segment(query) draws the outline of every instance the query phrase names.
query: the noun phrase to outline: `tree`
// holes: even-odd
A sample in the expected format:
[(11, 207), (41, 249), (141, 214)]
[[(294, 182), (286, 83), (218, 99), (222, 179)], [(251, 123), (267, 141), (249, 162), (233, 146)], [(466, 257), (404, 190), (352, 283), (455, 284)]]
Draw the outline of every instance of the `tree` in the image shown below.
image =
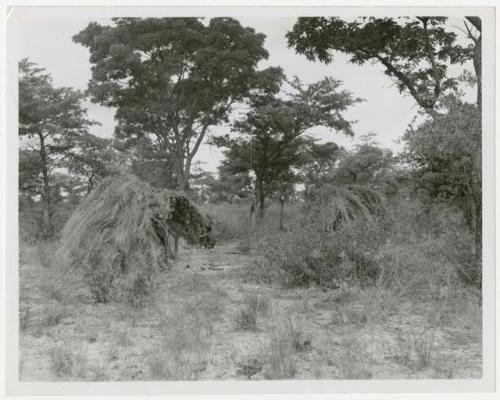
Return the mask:
[(309, 140), (303, 136), (308, 129), (317, 126), (322, 126), (349, 135), (353, 135), (351, 122), (345, 119), (342, 114), (349, 106), (361, 100), (353, 97), (349, 91), (340, 90), (341, 82), (328, 77), (306, 87), (296, 78), (289, 83), (294, 92), (288, 93), (284, 98), (275, 96), (259, 97), (253, 100), (252, 108), (243, 119), (234, 123), (234, 128), (240, 134), (235, 140), (226, 137), (215, 140), (218, 145), (227, 147), (225, 166), (233, 165), (232, 173), (252, 171), (255, 176), (255, 186), (260, 220), (264, 215), (265, 198), (271, 194), (276, 182), (286, 176), (290, 176), (290, 168), (297, 167), (304, 161), (299, 157), (303, 144)]
[(188, 189), (192, 161), (211, 126), (227, 121), (233, 105), (256, 91), (275, 91), (282, 74), (280, 68), (257, 69), (259, 62), (267, 58), (268, 54), (263, 45), (265, 36), (256, 32), (251, 28), (244, 28), (236, 20), (229, 18), (212, 18), (206, 25), (199, 18), (114, 18), (115, 26), (102, 26), (94, 22), (72, 38), (90, 50), (90, 60), (93, 65), (89, 90), (93, 101), (117, 109), (116, 116), (118, 123), (115, 133), (117, 138), (136, 140), (143, 137), (174, 167), (177, 189), (184, 191)]
[(305, 186), (305, 190), (306, 196), (310, 193), (313, 188), (317, 188), (330, 181), (335, 167), (338, 162), (340, 157), (345, 150), (343, 149), (333, 142), (319, 143), (314, 138), (310, 138), (310, 144), (305, 146), (302, 154), (303, 162), (300, 168), (301, 175), (301, 179)]
[[(38, 68), (35, 64), (24, 58), (19, 64), (19, 134), (22, 140), (22, 149), (29, 149), (37, 154), (39, 158), (38, 166), (41, 177), (39, 191), (43, 205), (43, 236), (47, 239), (52, 233), (51, 174), (64, 152), (70, 149), (75, 138), (88, 133), (88, 127), (94, 123), (86, 118), (86, 112), (81, 103), (85, 96), (79, 91), (67, 87), (57, 88), (53, 87), (50, 75), (43, 73), (44, 69)], [(27, 164), (21, 163), (20, 167), (23, 168)], [(24, 172), (20, 174), (21, 178)]]
[[(476, 76), (477, 80), (477, 104), (479, 109), (482, 110), (482, 32), (482, 24), (480, 18), (471, 16), (472, 17), (466, 17), (466, 20), (475, 28), (472, 29), (464, 22), (467, 32), (467, 37), (472, 40), (474, 44), (473, 51), (473, 63)], [(476, 33), (473, 33), (474, 29), (475, 29)]]
[(290, 47), (294, 47), (298, 53), (305, 54), (308, 59), (329, 63), (333, 61), (335, 50), (351, 56), (350, 62), (359, 65), (373, 61), (381, 64), (385, 69), (385, 73), (395, 80), (400, 91), (409, 93), (423, 110), (432, 115), (436, 115), (436, 109), (443, 96), (455, 90), (457, 86), (457, 79), (447, 77), (448, 64), (462, 63), (470, 57), (473, 50), (471, 46), (464, 48), (456, 43), (456, 34), (445, 30), (445, 17), (358, 18), (349, 23), (337, 17), (305, 17), (299, 19), (287, 36)]
[(211, 198), (213, 201), (218, 202), (224, 201), (230, 203), (236, 198), (246, 198), (252, 196), (252, 179), (248, 169), (244, 167), (242, 168), (235, 164), (241, 163), (241, 159), (235, 158), (225, 158), (218, 167), (218, 176), (209, 183)]
[(191, 174), (191, 178), (190, 191), (192, 197), (199, 203), (203, 203), (209, 199), (209, 190), (213, 183), (215, 179), (210, 171), (204, 171), (202, 167), (203, 162), (198, 162), (194, 164)]
[(436, 202), (442, 202), (456, 207), (461, 210), (470, 231), (475, 236), (476, 254), (480, 260), (482, 224), (481, 133), (481, 116), (478, 108), (473, 105), (465, 103), (455, 96), (451, 96), (445, 99), (447, 113), (432, 120), (428, 119), (416, 128), (410, 127), (404, 136), (406, 160), (415, 172), (416, 186), (420, 193), (424, 193), (432, 200)]
[(345, 184), (352, 184), (369, 186), (375, 189), (380, 189), (386, 178), (388, 173), (392, 168), (396, 162), (391, 150), (381, 148), (374, 143), (363, 143), (355, 147), (353, 151), (345, 152), (338, 163), (338, 167), (335, 173), (336, 180)]
[(84, 186), (84, 194), (88, 195), (99, 181), (113, 171), (113, 165), (117, 158), (116, 152), (112, 146), (112, 140), (105, 138), (101, 138), (88, 133), (79, 137), (74, 141), (74, 145), (66, 154), (66, 161), (68, 170), (82, 181)]

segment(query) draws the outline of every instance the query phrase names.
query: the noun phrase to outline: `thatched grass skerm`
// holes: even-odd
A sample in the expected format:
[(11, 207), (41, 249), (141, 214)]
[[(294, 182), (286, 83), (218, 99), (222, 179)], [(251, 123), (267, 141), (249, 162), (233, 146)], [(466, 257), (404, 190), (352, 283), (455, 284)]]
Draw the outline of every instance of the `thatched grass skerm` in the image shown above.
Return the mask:
[[(156, 273), (167, 266), (171, 247), (169, 235), (184, 235), (191, 242), (197, 241), (203, 244), (213, 244), (209, 234), (210, 228), (203, 218), (182, 194), (170, 192), (155, 193), (149, 185), (132, 176), (123, 174), (104, 180), (79, 206), (63, 228), (58, 255), (66, 267), (80, 268), (96, 302), (106, 302), (118, 295), (130, 300), (130, 294), (138, 293), (142, 296), (151, 291)], [(142, 300), (133, 298), (133, 303), (140, 304)], [(137, 292), (138, 282), (141, 289)]]
[(311, 220), (318, 224), (322, 224), (325, 230), (335, 230), (339, 228), (341, 224), (346, 223), (353, 222), (360, 219), (367, 220), (380, 219), (385, 213), (385, 209), (382, 197), (375, 191), (363, 185), (354, 185), (336, 186), (328, 184), (323, 186), (313, 193), (307, 204), (309, 211), (308, 215)]

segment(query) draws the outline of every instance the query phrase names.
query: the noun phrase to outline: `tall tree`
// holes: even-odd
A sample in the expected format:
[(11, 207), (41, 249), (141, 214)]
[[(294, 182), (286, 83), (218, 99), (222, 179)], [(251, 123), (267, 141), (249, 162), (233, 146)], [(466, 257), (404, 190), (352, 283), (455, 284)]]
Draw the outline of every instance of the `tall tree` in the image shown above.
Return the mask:
[(304, 161), (300, 167), (301, 179), (305, 186), (305, 192), (306, 196), (311, 193), (313, 188), (317, 188), (330, 181), (335, 167), (338, 162), (340, 157), (345, 150), (340, 147), (334, 142), (318, 143), (316, 139), (311, 138), (310, 144), (305, 146), (302, 157)]
[(86, 110), (82, 106), (82, 102), (85, 97), (82, 92), (66, 87), (54, 88), (50, 75), (44, 73), (44, 69), (38, 68), (35, 64), (24, 58), (19, 64), (19, 134), (22, 140), (21, 147), (36, 152), (39, 158), (39, 167), (41, 178), (41, 185), (40, 192), (43, 205), (43, 237), (49, 237), (52, 233), (51, 173), (56, 166), (63, 153), (70, 149), (75, 138), (88, 132), (88, 128), (93, 122), (87, 119)]
[(428, 198), (454, 206), (462, 211), (466, 222), (471, 232), (475, 236), (476, 252), (479, 260), (481, 254), (482, 236), (482, 204), (481, 153), (481, 116), (478, 108), (473, 105), (465, 103), (455, 96), (450, 96), (446, 100), (447, 113), (432, 120), (428, 119), (416, 128), (410, 126), (403, 138), (405, 145), (405, 157), (415, 171), (415, 180), (417, 189), (427, 194)]
[(213, 18), (206, 24), (198, 18), (114, 18), (114, 26), (102, 26), (94, 22), (72, 38), (90, 50), (90, 60), (93, 65), (89, 90), (94, 101), (117, 109), (116, 116), (118, 123), (115, 133), (117, 137), (134, 140), (140, 137), (147, 137), (150, 143), (167, 158), (171, 160), (174, 167), (177, 188), (184, 191), (188, 188), (192, 161), (211, 126), (227, 121), (233, 105), (243, 100), (257, 90), (275, 92), (282, 74), (280, 68), (268, 68), (259, 72), (257, 64), (269, 56), (263, 45), (265, 36), (256, 32), (251, 28), (242, 27), (238, 21), (230, 18)]
[(471, 57), (472, 46), (465, 48), (456, 43), (456, 34), (445, 30), (445, 17), (358, 18), (350, 22), (334, 17), (305, 17), (299, 19), (291, 31), (287, 35), (289, 46), (294, 47), (298, 53), (306, 55), (308, 59), (329, 63), (333, 61), (335, 51), (340, 52), (351, 56), (350, 62), (361, 65), (367, 62), (375, 61), (383, 66), (386, 74), (395, 79), (399, 90), (410, 94), (421, 108), (431, 115), (436, 115), (436, 109), (442, 96), (457, 88), (457, 79), (446, 76), (449, 63), (462, 63)]
[(118, 159), (117, 151), (112, 147), (112, 140), (107, 138), (101, 138), (88, 133), (80, 136), (73, 142), (73, 145), (66, 154), (66, 163), (68, 170), (82, 181), (84, 186), (84, 194), (88, 195), (99, 181), (112, 172), (115, 163)]
[(466, 22), (464, 22), (467, 32), (468, 38), (472, 40), (474, 44), (473, 53), (473, 63), (476, 76), (477, 80), (477, 104), (479, 109), (482, 110), (482, 25), (480, 17), (470, 16), (465, 18), (474, 28), (474, 29), (469, 26)]
[(233, 172), (253, 171), (255, 178), (255, 186), (260, 220), (264, 215), (265, 198), (271, 194), (277, 180), (288, 174), (291, 168), (303, 162), (300, 152), (307, 138), (303, 137), (307, 130), (316, 126), (322, 126), (347, 135), (353, 135), (351, 124), (342, 114), (349, 106), (361, 100), (354, 97), (349, 91), (340, 89), (341, 82), (327, 77), (321, 81), (305, 86), (296, 78), (289, 83), (293, 91), (282, 97), (274, 96), (254, 99), (253, 106), (243, 119), (234, 123), (234, 128), (240, 135), (235, 139), (219, 138), (218, 144), (227, 147), (225, 162), (235, 166)]

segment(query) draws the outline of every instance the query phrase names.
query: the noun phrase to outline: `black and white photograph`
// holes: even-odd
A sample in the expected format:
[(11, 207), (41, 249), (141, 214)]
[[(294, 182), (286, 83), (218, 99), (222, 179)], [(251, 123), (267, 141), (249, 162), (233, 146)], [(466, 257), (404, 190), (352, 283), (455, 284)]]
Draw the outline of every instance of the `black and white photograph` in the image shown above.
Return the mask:
[(426, 382), (485, 379), (485, 286), (494, 297), (494, 258), (485, 258), (485, 241), (492, 242), (493, 209), (486, 214), (483, 198), (491, 197), (493, 166), (486, 172), (483, 154), (492, 150), (493, 132), (482, 116), (493, 113), (494, 16), (485, 22), (486, 9), (424, 8), (363, 9), (292, 12), (229, 12), (190, 8), (188, 13), (88, 7), (81, 12), (71, 7), (12, 7), (7, 28), (7, 69), (17, 116), (8, 152), (14, 160), (16, 235), (18, 265), (6, 265), (14, 277), (16, 365), (10, 364), (20, 382), (322, 381), (422, 380)]

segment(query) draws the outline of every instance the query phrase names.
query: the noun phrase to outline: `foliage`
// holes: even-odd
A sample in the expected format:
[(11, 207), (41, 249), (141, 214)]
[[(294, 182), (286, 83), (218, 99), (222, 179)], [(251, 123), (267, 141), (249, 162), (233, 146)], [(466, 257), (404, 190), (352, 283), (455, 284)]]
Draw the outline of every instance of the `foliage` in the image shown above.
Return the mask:
[(440, 284), (459, 283), (481, 287), (481, 265), (476, 261), (473, 236), (469, 231), (460, 213), (438, 205), (426, 206), (417, 200), (398, 199), (392, 203), (388, 211), (393, 222), (391, 229), (390, 240), (380, 250), (380, 262), (383, 266), (384, 271), (381, 275), (380, 280), (385, 281), (385, 285), (399, 291), (403, 287), (402, 292), (417, 296), (428, 294), (430, 288), (438, 289)]
[[(378, 197), (374, 193), (360, 190), (357, 194), (346, 189), (331, 188), (321, 193), (309, 204), (302, 220), (298, 221), (285, 232), (274, 236), (274, 240), (271, 244), (268, 236), (263, 236), (256, 246), (263, 258), (256, 260), (257, 269), (262, 262), (266, 266), (259, 271), (269, 274), (271, 279), (278, 279), (287, 286), (297, 286), (315, 284), (326, 287), (335, 287), (342, 281), (353, 279), (365, 283), (372, 281), (377, 277), (379, 270), (377, 259), (378, 250), (388, 236), (387, 228), (384, 224)], [(360, 197), (363, 192), (366, 197)]]
[(476, 250), (479, 260), (481, 251), (482, 210), (481, 117), (476, 106), (464, 103), (455, 97), (446, 98), (447, 113), (433, 119), (428, 119), (416, 128), (410, 127), (404, 136), (405, 150), (404, 156), (414, 172), (413, 177), (417, 191), (422, 198), (430, 199), (436, 203), (442, 203), (461, 210), (471, 233), (475, 236)]
[(312, 143), (313, 139), (302, 137), (307, 130), (315, 126), (322, 126), (347, 135), (353, 135), (351, 124), (342, 114), (348, 107), (360, 101), (347, 90), (340, 90), (341, 82), (329, 77), (306, 87), (296, 78), (289, 83), (293, 91), (284, 98), (275, 96), (257, 97), (253, 99), (252, 108), (243, 119), (234, 123), (234, 128), (241, 134), (233, 140), (229, 136), (212, 139), (216, 144), (227, 148), (221, 168), (234, 174), (247, 174), (252, 173), (255, 177), (255, 185), (261, 220), (264, 214), (264, 200), (277, 191), (281, 197), (287, 190), (281, 185), (286, 182), (289, 189), (296, 179), (293, 169), (304, 162), (300, 154), (306, 144)]
[(471, 57), (472, 46), (465, 48), (457, 44), (455, 33), (446, 31), (445, 27), (446, 17), (426, 17), (415, 17), (383, 18), (373, 17), (356, 18), (352, 21), (345, 21), (337, 17), (307, 17), (299, 18), (292, 31), (287, 33), (289, 46), (294, 47), (298, 53), (306, 55), (308, 59), (329, 63), (333, 61), (335, 51), (351, 55), (350, 62), (359, 65), (372, 61), (382, 64), (386, 74), (395, 79), (400, 91), (409, 92), (421, 108), (433, 114), (442, 96), (457, 88), (457, 80), (446, 76), (449, 64), (462, 63)]
[(87, 134), (89, 126), (94, 123), (86, 118), (86, 111), (81, 104), (85, 96), (79, 91), (69, 88), (53, 88), (51, 77), (27, 59), (22, 59), (19, 64), (19, 134), (21, 138), (20, 163), (20, 185), (25, 195), (40, 195), (43, 206), (43, 235), (46, 239), (53, 234), (53, 215), (52, 186), (51, 175), (58, 164), (62, 155), (72, 146), (72, 142), (81, 135)]
[(115, 151), (112, 147), (112, 142), (110, 139), (102, 138), (87, 133), (77, 138), (66, 155), (66, 160), (69, 171), (75, 176), (83, 180), (83, 194), (88, 195), (99, 181), (99, 180), (112, 173), (115, 168), (113, 164), (117, 161), (118, 157)]
[(299, 167), (301, 178), (305, 186), (305, 192), (307, 196), (314, 187), (319, 187), (324, 183), (330, 181), (331, 174), (339, 160), (339, 159), (345, 150), (333, 142), (319, 143), (311, 138), (312, 140), (305, 145), (301, 155), (303, 159), (302, 165)]
[(104, 105), (117, 108), (116, 118), (118, 123), (115, 133), (117, 137), (134, 141), (144, 137), (167, 158), (173, 160), (178, 190), (187, 190), (192, 160), (205, 136), (209, 127), (227, 120), (233, 104), (242, 101), (255, 90), (276, 91), (275, 80), (281, 76), (280, 68), (271, 68), (261, 71), (256, 70), (258, 63), (269, 56), (263, 45), (265, 35), (255, 33), (254, 29), (242, 27), (237, 20), (230, 18), (213, 18), (206, 24), (197, 18), (113, 18), (114, 26), (103, 26), (93, 22), (72, 38), (90, 50), (90, 61), (93, 65), (89, 89), (93, 100)]
[(210, 228), (196, 210), (182, 194), (164, 192), (156, 193), (146, 184), (131, 176), (123, 175), (104, 180), (79, 206), (65, 226), (62, 232), (58, 256), (66, 266), (82, 269), (87, 283), (96, 301), (105, 302), (117, 294), (140, 293), (150, 292), (153, 287), (155, 274), (167, 264), (170, 253), (169, 234), (179, 234), (205, 245), (214, 245), (209, 233)]

